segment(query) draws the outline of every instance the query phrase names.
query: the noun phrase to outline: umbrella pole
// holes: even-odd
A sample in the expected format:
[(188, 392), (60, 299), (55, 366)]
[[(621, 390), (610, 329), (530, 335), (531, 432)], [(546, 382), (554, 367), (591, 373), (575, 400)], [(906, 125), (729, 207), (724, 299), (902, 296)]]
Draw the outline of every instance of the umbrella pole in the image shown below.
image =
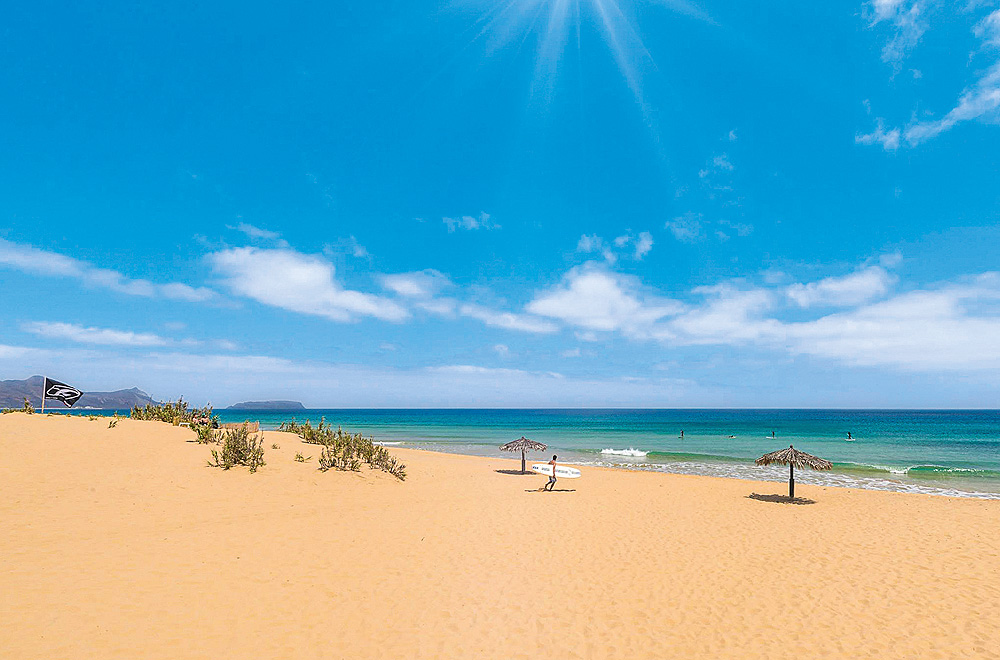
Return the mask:
[(525, 452), (522, 448), (522, 466), (521, 473), (524, 474), (525, 472)]
[(794, 500), (794, 465), (790, 464), (789, 465), (790, 470), (789, 475), (789, 498)]

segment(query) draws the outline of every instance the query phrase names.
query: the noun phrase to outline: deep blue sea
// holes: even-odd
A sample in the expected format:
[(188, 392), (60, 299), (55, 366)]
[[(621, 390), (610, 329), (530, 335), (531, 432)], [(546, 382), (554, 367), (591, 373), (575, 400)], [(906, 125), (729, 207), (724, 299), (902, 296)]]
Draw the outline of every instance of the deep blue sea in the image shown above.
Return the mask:
[(317, 422), (322, 418), (349, 431), (363, 433), (387, 444), (455, 453), (510, 457), (497, 447), (522, 435), (550, 446), (548, 453), (531, 455), (528, 460), (540, 460), (553, 453), (574, 464), (777, 481), (787, 481), (787, 467), (755, 467), (753, 460), (763, 454), (790, 445), (834, 462), (832, 472), (796, 471), (796, 482), (803, 483), (1000, 499), (1000, 411), (786, 410), (763, 409), (743, 410), (509, 409), (385, 410), (332, 409), (289, 412), (217, 410), (222, 422), (259, 420), (264, 428), (272, 429), (288, 419)]

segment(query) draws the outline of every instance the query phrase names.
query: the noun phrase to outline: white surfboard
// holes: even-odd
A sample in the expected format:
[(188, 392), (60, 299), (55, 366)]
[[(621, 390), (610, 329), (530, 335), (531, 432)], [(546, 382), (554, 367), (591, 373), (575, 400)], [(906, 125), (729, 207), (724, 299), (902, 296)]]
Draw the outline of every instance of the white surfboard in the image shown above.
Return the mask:
[[(577, 469), (562, 465), (557, 465), (555, 472), (556, 478), (564, 478), (571, 479), (581, 477), (581, 472)], [(544, 463), (533, 464), (531, 470), (539, 474), (550, 476), (552, 475), (552, 466)]]

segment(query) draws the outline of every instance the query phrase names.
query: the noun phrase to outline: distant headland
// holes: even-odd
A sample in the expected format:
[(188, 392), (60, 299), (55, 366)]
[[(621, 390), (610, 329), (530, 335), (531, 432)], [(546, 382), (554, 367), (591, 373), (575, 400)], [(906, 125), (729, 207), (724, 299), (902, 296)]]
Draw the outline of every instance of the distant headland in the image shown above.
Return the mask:
[(269, 400), (267, 401), (250, 401), (233, 404), (226, 409), (228, 410), (304, 410), (305, 408), (301, 402), (284, 400)]

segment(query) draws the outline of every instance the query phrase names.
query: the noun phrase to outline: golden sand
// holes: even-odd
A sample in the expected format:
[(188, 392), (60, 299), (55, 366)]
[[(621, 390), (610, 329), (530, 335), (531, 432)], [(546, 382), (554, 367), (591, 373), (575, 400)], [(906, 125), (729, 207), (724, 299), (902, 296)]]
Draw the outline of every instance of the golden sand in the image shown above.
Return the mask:
[[(287, 433), (266, 433), (266, 466), (255, 474), (206, 467), (210, 448), (190, 442), (193, 432), (158, 423), (126, 420), (109, 430), (108, 420), (8, 414), (0, 419), (0, 657), (11, 658), (614, 658), (1000, 658), (1000, 502), (797, 485), (797, 493), (815, 504), (793, 505), (748, 499), (751, 493), (783, 493), (783, 484), (584, 468), (583, 479), (559, 481), (557, 493), (533, 492), (546, 478), (508, 474), (519, 462), (394, 449), (409, 467), (405, 483), (381, 473), (318, 472), (318, 449)], [(293, 461), (296, 451), (314, 457), (308, 464)]]

